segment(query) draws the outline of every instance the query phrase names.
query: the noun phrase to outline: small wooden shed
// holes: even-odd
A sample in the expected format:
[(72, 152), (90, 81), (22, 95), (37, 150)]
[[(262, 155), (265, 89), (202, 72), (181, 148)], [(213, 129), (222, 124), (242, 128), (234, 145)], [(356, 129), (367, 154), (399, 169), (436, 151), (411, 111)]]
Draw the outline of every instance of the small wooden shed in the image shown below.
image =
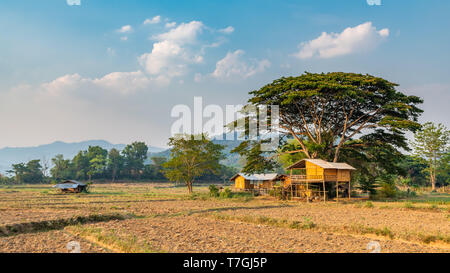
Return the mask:
[(280, 175), (276, 173), (264, 174), (257, 174), (249, 175), (242, 173), (238, 173), (229, 180), (235, 182), (235, 189), (246, 190), (251, 190), (259, 188), (266, 189), (272, 189), (276, 182), (283, 181), (288, 177), (284, 175)]
[(326, 200), (328, 191), (331, 187), (335, 187), (337, 201), (341, 190), (344, 196), (344, 194), (351, 198), (351, 172), (357, 169), (346, 163), (335, 163), (329, 162), (319, 159), (303, 159), (288, 167), (287, 170), (291, 172), (288, 181), (283, 185), (286, 187), (290, 187), (292, 197), (304, 197), (308, 200), (316, 198), (322, 198)]
[(79, 193), (84, 191), (85, 189), (86, 191), (87, 186), (86, 184), (75, 180), (66, 180), (54, 186), (54, 188), (57, 188), (64, 192), (70, 192)]

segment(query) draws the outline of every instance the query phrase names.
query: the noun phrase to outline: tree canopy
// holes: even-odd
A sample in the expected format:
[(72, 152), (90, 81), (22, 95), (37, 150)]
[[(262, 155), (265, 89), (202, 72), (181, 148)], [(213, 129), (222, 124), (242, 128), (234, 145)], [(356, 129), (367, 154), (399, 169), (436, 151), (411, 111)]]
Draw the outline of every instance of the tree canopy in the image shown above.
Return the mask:
[[(420, 131), (417, 132), (414, 137), (414, 141), (412, 143), (414, 150), (414, 154), (417, 158), (425, 160), (428, 164), (428, 172), (433, 191), (436, 187), (436, 177), (439, 166), (441, 171), (443, 169), (448, 169), (448, 166), (440, 166), (440, 160), (447, 152), (447, 157), (449, 152), (450, 131), (446, 127), (441, 124), (436, 125), (430, 122), (426, 122), (423, 126)], [(443, 162), (446, 163), (445, 159)]]
[[(409, 131), (414, 132), (419, 129), (421, 125), (416, 121), (423, 111), (416, 106), (423, 102), (419, 97), (406, 95), (395, 89), (398, 85), (381, 78), (368, 75), (350, 73), (337, 72), (320, 74), (306, 73), (297, 77), (284, 77), (276, 80), (258, 90), (250, 92), (249, 105), (258, 107), (265, 106), (269, 108), (269, 117), (272, 110), (271, 105), (279, 106), (279, 132), (283, 139), (278, 147), (278, 154), (297, 159), (308, 158), (319, 158), (330, 161), (336, 162), (342, 159), (348, 160), (352, 158), (364, 159), (368, 161), (379, 162), (383, 156), (387, 159), (392, 155), (397, 155), (399, 149), (409, 150), (405, 133)], [(257, 154), (253, 150), (253, 158), (258, 158)], [(244, 117), (249, 120), (255, 114)], [(236, 128), (242, 130), (248, 131), (248, 128)], [(273, 122), (269, 118), (269, 127)]]
[(207, 173), (217, 173), (221, 168), (220, 162), (224, 157), (222, 151), (225, 147), (208, 140), (203, 134), (199, 140), (193, 135), (190, 136), (170, 138), (169, 144), (172, 148), (169, 160), (163, 164), (164, 168), (164, 172), (167, 178), (172, 181), (182, 181), (186, 184), (189, 193), (193, 193), (193, 184), (195, 179)]
[(291, 77), (278, 79), (258, 90), (250, 92), (252, 98), (248, 101), (254, 105), (280, 105), (280, 125), (283, 134), (287, 134), (296, 139), (301, 148), (297, 152), (302, 153), (308, 158), (324, 157), (335, 162), (339, 160), (339, 155), (342, 148), (347, 146), (364, 145), (364, 143), (355, 143), (351, 141), (358, 136), (366, 142), (377, 140), (387, 140), (393, 145), (399, 148), (408, 149), (407, 141), (403, 134), (407, 131), (414, 131), (420, 128), (417, 118), (423, 112), (416, 105), (422, 103), (421, 98), (414, 96), (408, 96), (396, 90), (397, 85), (379, 77), (358, 74), (337, 72), (337, 73), (318, 74), (306, 73), (298, 77)]

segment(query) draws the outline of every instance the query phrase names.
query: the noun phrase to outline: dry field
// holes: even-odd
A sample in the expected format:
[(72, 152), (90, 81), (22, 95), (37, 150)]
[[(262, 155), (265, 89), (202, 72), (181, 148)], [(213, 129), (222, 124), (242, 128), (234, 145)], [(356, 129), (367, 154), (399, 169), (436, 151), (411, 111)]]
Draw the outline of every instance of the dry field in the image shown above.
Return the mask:
[(68, 252), (67, 244), (72, 241), (80, 242), (81, 252), (281, 252), (368, 252), (367, 243), (374, 241), (379, 242), (382, 252), (450, 252), (450, 196), (445, 194), (424, 198), (418, 198), (409, 202), (372, 202), (316, 203), (310, 204), (275, 200), (267, 197), (241, 196), (229, 199), (209, 198), (206, 187), (195, 187), (196, 195), (188, 196), (184, 188), (161, 183), (142, 183), (138, 184), (95, 184), (89, 194), (63, 194), (56, 192), (48, 185), (30, 186), (0, 186), (0, 252)]

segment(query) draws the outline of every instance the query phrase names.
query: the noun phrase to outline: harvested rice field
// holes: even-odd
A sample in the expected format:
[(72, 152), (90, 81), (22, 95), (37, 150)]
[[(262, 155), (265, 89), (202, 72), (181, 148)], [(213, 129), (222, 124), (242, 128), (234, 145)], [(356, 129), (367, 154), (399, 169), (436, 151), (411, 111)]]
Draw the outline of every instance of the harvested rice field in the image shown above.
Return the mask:
[(315, 253), (319, 252), (360, 253), (369, 253), (368, 243), (378, 244), (382, 253), (403, 253), (450, 252), (450, 196), (444, 194), (413, 200), (390, 202), (364, 201), (313, 203), (304, 203), (296, 201), (282, 201), (267, 197), (256, 197), (246, 194), (239, 194), (227, 199), (209, 197), (207, 186), (194, 187), (195, 195), (187, 195), (185, 188), (166, 183), (118, 183), (114, 184), (94, 184), (89, 193), (75, 194), (64, 194), (53, 190), (50, 185), (28, 186), (0, 186), (0, 252), (27, 253), (65, 253), (74, 251), (73, 243), (77, 244), (80, 252), (87, 253), (123, 252), (130, 253), (180, 253), (218, 252), (223, 253)]

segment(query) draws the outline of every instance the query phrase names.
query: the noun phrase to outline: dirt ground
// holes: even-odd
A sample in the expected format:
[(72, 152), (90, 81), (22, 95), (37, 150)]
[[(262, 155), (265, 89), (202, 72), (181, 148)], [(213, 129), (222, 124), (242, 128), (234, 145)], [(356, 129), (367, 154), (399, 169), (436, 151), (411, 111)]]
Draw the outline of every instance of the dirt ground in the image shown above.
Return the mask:
[(188, 196), (185, 188), (159, 183), (141, 183), (137, 184), (104, 184), (94, 185), (89, 194), (62, 194), (52, 190), (50, 185), (0, 187), (0, 252), (59, 252), (66, 253), (74, 250), (68, 248), (68, 242), (78, 242), (81, 252), (243, 252), (292, 252), (296, 253), (315, 252), (369, 252), (368, 243), (379, 245), (381, 252), (450, 252), (450, 197), (440, 198), (438, 203), (371, 202), (307, 203), (281, 201), (265, 197), (244, 197), (228, 199), (209, 198), (206, 187), (195, 187), (196, 195)]

